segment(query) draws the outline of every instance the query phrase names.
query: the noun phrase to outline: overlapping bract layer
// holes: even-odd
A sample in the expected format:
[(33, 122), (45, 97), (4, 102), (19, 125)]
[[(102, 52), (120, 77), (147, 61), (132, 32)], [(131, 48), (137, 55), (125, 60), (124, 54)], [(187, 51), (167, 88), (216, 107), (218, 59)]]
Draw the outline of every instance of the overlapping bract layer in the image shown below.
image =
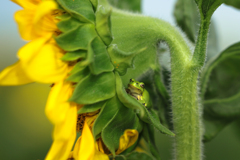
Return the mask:
[[(93, 6), (92, 10), (88, 9), (82, 14), (80, 5), (83, 1), (68, 1), (59, 0), (59, 3), (68, 13), (62, 16), (61, 22), (58, 23), (58, 27), (63, 33), (59, 36), (55, 38), (59, 46), (64, 49), (67, 53), (63, 58), (64, 61), (74, 62), (78, 63), (74, 67), (68, 80), (77, 83), (73, 94), (70, 100), (79, 104), (84, 104), (84, 107), (79, 110), (78, 114), (83, 114), (96, 111), (100, 109), (100, 113), (94, 122), (92, 128), (93, 136), (95, 140), (102, 138), (102, 141), (113, 155), (121, 153), (116, 151), (120, 148), (119, 139), (123, 135), (125, 130), (130, 129), (136, 130), (140, 133), (142, 130), (142, 124), (148, 123), (153, 124), (156, 128), (162, 132), (173, 136), (174, 134), (166, 128), (160, 124), (156, 114), (151, 110), (149, 111), (140, 103), (127, 94), (123, 86), (120, 75), (125, 75), (127, 72), (127, 68), (133, 67), (133, 60), (136, 55), (145, 49), (145, 47), (135, 52), (127, 53), (118, 49), (116, 44), (110, 44), (112, 39), (111, 32), (111, 25), (110, 18), (111, 8), (105, 0), (91, 1), (85, 1), (86, 5), (85, 7), (90, 7), (89, 2), (91, 2)], [(95, 13), (95, 18), (92, 17), (93, 13)], [(126, 150), (122, 147), (121, 151)]]
[[(72, 1), (58, 0), (57, 3), (52, 0), (14, 0), (14, 2), (22, 6), (25, 9), (16, 13), (15, 18), (19, 26), (19, 30), (23, 39), (31, 41), (18, 52), (19, 60), (16, 64), (5, 69), (0, 75), (0, 85), (20, 85), (33, 82), (48, 83), (53, 83), (46, 108), (46, 114), (50, 120), (54, 125), (53, 137), (54, 141), (46, 158), (48, 160), (64, 160), (68, 158), (76, 137), (77, 114), (84, 114), (94, 112), (100, 110), (100, 112), (96, 117), (91, 119), (91, 123), (85, 118), (81, 137), (77, 142), (72, 153), (69, 158), (82, 159), (108, 159), (107, 153), (113, 155), (122, 153), (126, 154), (132, 151), (138, 144), (138, 137), (143, 128), (146, 123), (150, 123), (162, 132), (171, 135), (175, 135), (160, 124), (159, 120), (152, 110), (148, 111), (144, 106), (126, 93), (119, 75), (125, 75), (128, 68), (133, 67), (133, 60), (136, 55), (146, 49), (143, 48), (135, 52), (127, 53), (122, 51), (115, 45), (110, 45), (112, 41), (113, 37), (111, 33), (111, 7), (106, 0), (78, 0)], [(85, 151), (84, 146), (88, 140), (91, 146), (89, 150)]]

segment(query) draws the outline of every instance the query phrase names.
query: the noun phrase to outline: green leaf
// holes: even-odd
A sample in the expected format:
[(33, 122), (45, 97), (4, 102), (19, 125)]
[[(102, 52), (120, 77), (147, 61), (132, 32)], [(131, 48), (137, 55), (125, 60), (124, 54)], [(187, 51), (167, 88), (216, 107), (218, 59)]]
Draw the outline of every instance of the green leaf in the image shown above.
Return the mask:
[(204, 124), (205, 130), (203, 138), (204, 138), (203, 140), (204, 142), (208, 142), (213, 139), (213, 138), (217, 136), (217, 134), (229, 124), (233, 121), (232, 120), (221, 118), (217, 118), (212, 116), (205, 112), (204, 115), (204, 122), (203, 120)]
[(136, 55), (147, 49), (145, 48), (143, 48), (135, 52), (130, 52), (128, 53), (120, 50), (116, 44), (113, 44), (109, 46), (108, 51), (111, 58), (112, 63), (113, 62), (115, 70), (122, 76), (126, 74), (128, 68), (133, 68), (133, 61)]
[(146, 107), (144, 106), (138, 101), (131, 96), (127, 94), (122, 84), (122, 82), (120, 77), (117, 72), (116, 75), (116, 90), (119, 100), (128, 108), (136, 110), (141, 120), (142, 120), (147, 123), (152, 124), (156, 129), (165, 134), (167, 134), (171, 136), (175, 136), (175, 134), (173, 133), (161, 124), (159, 119), (157, 115), (152, 110), (148, 111)]
[[(110, 156), (110, 160), (127, 160), (125, 156), (123, 155), (117, 155), (114, 157)], [(133, 158), (133, 160), (134, 160), (134, 159)]]
[(105, 100), (110, 98), (114, 96), (115, 94), (115, 86), (116, 86), (115, 82), (116, 82), (114, 74), (111, 72), (106, 72), (108, 73), (103, 73), (99, 75), (93, 75), (91, 74), (80, 83), (78, 83), (76, 87), (70, 100), (79, 104), (91, 104)]
[(54, 38), (59, 46), (66, 51), (75, 51), (80, 49), (87, 50), (87, 49), (89, 42), (97, 36), (97, 34), (95, 30), (95, 26), (91, 24), (84, 24), (73, 30), (71, 30), (60, 35)]
[(204, 18), (204, 19), (208, 18), (212, 18), (211, 17), (214, 12), (223, 2), (223, 0), (195, 0), (196, 4), (197, 3), (200, 13)]
[(142, 152), (139, 152), (135, 151), (131, 153), (127, 155), (126, 154), (127, 160), (154, 160), (154, 158), (146, 153)]
[(70, 16), (70, 17), (62, 19), (58, 24), (57, 22), (57, 26), (59, 30), (63, 32), (67, 32), (71, 30), (73, 30), (82, 25), (84, 24), (82, 23), (78, 20), (73, 17)]
[(136, 115), (132, 109), (126, 108), (122, 103), (120, 107), (120, 108), (111, 120), (104, 128), (102, 132), (102, 138), (104, 143), (114, 156), (115, 156), (115, 151), (118, 149), (119, 145), (119, 140), (122, 135), (123, 135), (125, 130), (128, 129), (137, 129), (139, 121), (138, 117)]
[(204, 103), (205, 108), (206, 112), (208, 112), (216, 116), (226, 118), (236, 118), (240, 116), (240, 91), (239, 93), (231, 97), (222, 99), (218, 99), (206, 100)]
[(92, 4), (95, 11), (96, 11), (98, 4), (98, 0), (90, 0), (90, 1)]
[(82, 68), (80, 69), (79, 67), (79, 70), (71, 73), (71, 75), (66, 79), (69, 81), (79, 83), (84, 79), (90, 74), (90, 71), (88, 67), (84, 67), (86, 68)]
[(80, 58), (85, 59), (87, 55), (87, 51), (83, 50), (79, 50), (77, 51), (71, 52), (67, 52), (61, 59), (61, 60), (66, 61), (74, 61), (80, 59)]
[(234, 7), (240, 9), (240, 1), (238, 0), (224, 0), (225, 5), (226, 4)]
[(96, 38), (92, 40), (89, 46), (88, 50), (88, 54), (94, 55), (93, 56), (92, 63), (90, 63), (89, 67), (92, 73), (93, 74), (97, 75), (103, 72), (108, 72), (113, 71), (114, 68), (110, 60), (110, 58), (106, 49), (106, 47), (102, 41), (101, 42), (100, 38), (96, 37)]
[(112, 10), (107, 1), (108, 0), (99, 0), (98, 6), (97, 10), (95, 14), (96, 14), (96, 29), (100, 37), (107, 46), (111, 44), (113, 37), (112, 39), (111, 26), (111, 18), (110, 20), (111, 12)]
[(60, 5), (69, 13), (74, 17), (78, 19), (83, 22), (90, 22), (94, 24), (95, 21), (95, 17), (92, 5), (90, 1), (88, 0), (57, 0)]
[(78, 112), (78, 114), (80, 114), (94, 112), (104, 107), (106, 102), (107, 101), (103, 101), (101, 102), (96, 103), (89, 105), (84, 105)]
[(127, 107), (131, 109), (137, 110), (136, 111), (139, 115), (140, 119), (144, 121), (148, 121), (148, 119), (146, 111), (144, 108), (145, 108), (141, 103), (131, 96), (127, 94), (124, 87), (123, 86), (122, 81), (118, 73), (117, 72), (115, 73), (116, 79), (116, 90), (119, 100)]
[(202, 97), (204, 97), (204, 111), (216, 117), (231, 118), (235, 118), (240, 116), (240, 74), (239, 70), (240, 66), (239, 59), (240, 61), (240, 43), (236, 43), (225, 50), (214, 60), (208, 63), (203, 72), (201, 76), (202, 85), (201, 88), (202, 93)]
[(219, 44), (218, 40), (219, 40), (216, 29), (216, 26), (213, 19), (211, 22), (209, 34), (207, 48), (207, 61), (211, 60), (213, 57), (217, 56), (218, 53), (219, 55)]
[(144, 152), (139, 152), (135, 151), (133, 152), (132, 152), (126, 155), (117, 155), (117, 156), (113, 158), (114, 157), (110, 157), (110, 160), (155, 160), (155, 158)]
[(154, 129), (155, 128), (151, 125), (144, 124), (143, 132), (143, 136), (148, 143), (151, 153), (157, 160), (161, 160), (160, 156), (157, 150), (157, 148), (155, 144)]
[(161, 72), (160, 66), (156, 66), (158, 67), (154, 68), (153, 79), (154, 83), (156, 84), (156, 88), (159, 93), (160, 93), (163, 98), (164, 102), (167, 103), (167, 101), (168, 101), (170, 97), (166, 87), (164, 83), (164, 81), (163, 77), (165, 76), (167, 76), (162, 73)]
[(104, 105), (95, 121), (93, 127), (93, 135), (95, 139), (101, 133), (103, 129), (110, 121), (115, 115), (118, 112), (119, 108), (124, 107), (120, 101), (118, 100), (117, 96), (114, 96), (114, 97), (107, 101), (108, 102)]
[(175, 134), (161, 124), (157, 114), (157, 113), (153, 111), (155, 110), (149, 110), (149, 113), (148, 110), (146, 108), (145, 109), (147, 113), (149, 118), (149, 122), (148, 123), (152, 124), (154, 127), (162, 133), (165, 134), (172, 136), (175, 136)]
[(174, 16), (176, 21), (178, 25), (182, 30), (182, 31), (186, 33), (187, 36), (194, 44), (196, 40), (196, 35), (199, 27), (198, 26), (200, 20), (198, 14), (197, 7), (194, 1), (192, 0), (178, 0), (176, 4), (175, 5)]
[(143, 76), (139, 77), (138, 81), (143, 82), (145, 85), (146, 90), (148, 91), (153, 105), (153, 108), (158, 111), (158, 114), (160, 121), (164, 126), (173, 130), (172, 117), (168, 114), (172, 112), (170, 104), (170, 98), (168, 94), (167, 90), (163, 81), (164, 81), (163, 78), (166, 78), (168, 83), (170, 74), (168, 71), (166, 74), (162, 74), (166, 72), (166, 70), (161, 71), (160, 69), (161, 68), (156, 66), (151, 68), (153, 69), (151, 70), (150, 70), (146, 73)]
[(131, 11), (137, 12), (141, 12), (141, 0), (108, 0), (111, 5), (120, 9)]

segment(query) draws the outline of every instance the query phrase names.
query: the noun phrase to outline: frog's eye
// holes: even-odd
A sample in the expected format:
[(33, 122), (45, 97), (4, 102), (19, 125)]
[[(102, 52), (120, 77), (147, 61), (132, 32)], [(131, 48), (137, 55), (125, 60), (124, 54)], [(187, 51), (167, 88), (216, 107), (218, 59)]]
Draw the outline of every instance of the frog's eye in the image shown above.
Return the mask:
[(133, 82), (133, 79), (130, 79), (130, 82)]
[(141, 84), (140, 87), (143, 88), (144, 88), (144, 84)]

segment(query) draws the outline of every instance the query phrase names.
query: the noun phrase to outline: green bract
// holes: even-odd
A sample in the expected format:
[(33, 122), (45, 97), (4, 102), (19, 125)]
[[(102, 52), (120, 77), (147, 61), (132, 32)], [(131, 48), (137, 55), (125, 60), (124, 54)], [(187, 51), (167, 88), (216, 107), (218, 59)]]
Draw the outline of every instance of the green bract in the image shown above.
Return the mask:
[(123, 10), (139, 12), (141, 11), (141, 0), (108, 0), (110, 4), (120, 9), (124, 9)]
[[(129, 68), (135, 68), (135, 57), (140, 54), (143, 55), (149, 51), (153, 52), (145, 57), (151, 57), (146, 64), (147, 65), (154, 61), (156, 55), (153, 47), (148, 48), (146, 44), (142, 45), (138, 44), (135, 49), (130, 51), (126, 50), (121, 50), (113, 40), (112, 29), (112, 20), (111, 18), (113, 9), (106, 0), (78, 0), (70, 1), (58, 0), (59, 4), (67, 13), (59, 17), (61, 20), (57, 25), (59, 29), (62, 33), (54, 38), (57, 43), (66, 53), (61, 59), (70, 63), (73, 67), (67, 80), (76, 83), (73, 94), (69, 101), (85, 105), (78, 112), (78, 114), (93, 112), (100, 110), (98, 116), (94, 122), (92, 130), (95, 140), (101, 137), (104, 143), (114, 157), (115, 153), (119, 146), (119, 140), (126, 129), (136, 129), (141, 134), (144, 124), (145, 128), (145, 138), (151, 147), (151, 154), (156, 157), (160, 157), (159, 156), (154, 145), (152, 145), (153, 127), (165, 134), (174, 135), (173, 133), (161, 124), (157, 114), (153, 109), (149, 110), (136, 100), (126, 93), (121, 77), (127, 74)], [(130, 153), (126, 157), (131, 158), (141, 155), (146, 156), (152, 156), (142, 153), (131, 153), (131, 151), (135, 149), (139, 142), (138, 140), (135, 145), (126, 150), (125, 154)], [(129, 77), (137, 77), (130, 72)], [(150, 133), (148, 125), (152, 125)], [(136, 1), (133, 6), (140, 3)], [(143, 72), (139, 70), (137, 75)], [(140, 67), (137, 63), (136, 67)]]
[[(67, 80), (76, 83), (74, 93), (69, 100), (85, 106), (78, 111), (79, 114), (100, 111), (92, 127), (93, 136), (95, 140), (101, 137), (104, 143), (114, 158), (118, 160), (147, 159), (160, 159), (154, 139), (154, 128), (161, 132), (175, 137), (175, 158), (181, 160), (200, 160), (202, 156), (202, 140), (209, 141), (225, 126), (234, 120), (240, 117), (240, 83), (238, 82), (240, 78), (238, 70), (239, 66), (239, 57), (240, 43), (235, 44), (224, 51), (217, 57), (218, 51), (218, 43), (214, 23), (210, 26), (210, 19), (216, 9), (223, 3), (239, 8), (239, 3), (234, 0), (229, 1), (219, 0), (177, 0), (174, 13), (176, 22), (195, 48), (193, 54), (188, 44), (179, 31), (168, 23), (162, 20), (120, 10), (112, 7), (113, 6), (127, 10), (140, 11), (140, 0), (129, 1), (125, 0), (78, 0), (70, 1), (58, 0), (59, 4), (67, 13), (59, 17), (61, 20), (58, 24), (58, 28), (63, 33), (55, 37), (57, 44), (67, 53), (61, 58), (74, 66)], [(140, 78), (147, 90), (153, 103), (153, 108), (146, 108), (137, 100), (128, 94), (125, 90), (130, 78)], [(139, 140), (120, 155), (114, 155), (119, 146), (119, 140), (126, 129), (136, 129), (139, 133)], [(158, 48), (161, 41), (168, 45), (171, 58), (171, 65), (169, 70), (158, 62)], [(137, 147), (143, 148), (146, 143), (148, 147), (146, 153), (141, 153), (134, 151)], [(200, 97), (203, 102), (203, 122), (205, 126), (205, 134), (203, 134)], [(198, 83), (200, 83), (201, 98), (198, 92)], [(211, 32), (208, 40), (208, 33), (211, 26)], [(175, 134), (167, 128), (174, 129)], [(207, 57), (208, 64), (204, 66)]]

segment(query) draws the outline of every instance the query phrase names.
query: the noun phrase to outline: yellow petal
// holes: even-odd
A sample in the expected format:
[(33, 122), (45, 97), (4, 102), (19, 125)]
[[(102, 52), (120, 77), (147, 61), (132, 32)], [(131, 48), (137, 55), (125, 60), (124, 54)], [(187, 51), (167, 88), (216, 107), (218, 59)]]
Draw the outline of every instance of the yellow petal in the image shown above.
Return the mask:
[(92, 128), (94, 122), (98, 115), (99, 114), (94, 114), (96, 115), (90, 116), (88, 118), (88, 115), (85, 119), (85, 120), (89, 127)]
[(85, 120), (83, 129), (82, 134), (82, 136), (80, 137), (75, 145), (73, 153), (73, 156), (75, 160), (92, 160), (94, 158), (95, 150), (96, 150), (95, 145), (94, 139), (90, 129), (86, 121)]
[(93, 157), (95, 153), (95, 144), (93, 136), (91, 131), (89, 127), (86, 122), (85, 120), (83, 129), (82, 134), (82, 138), (80, 146), (79, 159), (77, 160), (88, 160), (92, 158), (93, 158)]
[(109, 159), (108, 155), (105, 154), (97, 150), (96, 149), (94, 156), (92, 160), (109, 160)]
[(27, 10), (21, 10), (16, 12), (14, 17), (18, 25), (18, 29), (21, 36), (24, 40), (32, 40), (34, 36), (33, 29), (33, 18), (35, 13), (33, 12), (35, 11)]
[(70, 137), (70, 139), (66, 141), (61, 141), (55, 140), (52, 145), (45, 159), (46, 160), (67, 160), (68, 157), (71, 152), (72, 147), (75, 141), (76, 135), (76, 133), (72, 133), (72, 137)]
[(47, 155), (46, 160), (66, 160), (68, 157), (71, 151), (73, 145), (75, 141), (76, 135), (76, 128), (77, 112), (77, 108), (74, 104), (74, 106), (71, 106), (68, 111), (64, 122), (62, 123), (56, 124), (54, 129), (54, 133), (53, 135), (54, 141)]
[(40, 0), (10, 0), (13, 2), (26, 9), (33, 9), (42, 1)]
[(72, 155), (73, 157), (71, 158), (75, 158), (77, 160), (79, 156), (80, 147), (82, 136), (80, 136), (75, 144), (74, 149), (72, 153)]
[(68, 68), (67, 63), (63, 62), (60, 58), (62, 55), (59, 48), (55, 45), (51, 43), (49, 44), (45, 44), (43, 40), (47, 38), (40, 38), (38, 39), (33, 41), (29, 43), (22, 48), (20, 49), (18, 54), (23, 68), (27, 74), (30, 78), (37, 82), (46, 83), (52, 83), (57, 82), (63, 80), (66, 76), (68, 72)]
[(56, 83), (55, 83), (50, 92), (47, 103), (46, 107), (45, 112), (50, 121), (54, 124), (56, 124), (64, 121), (66, 116), (66, 114), (69, 109), (71, 104), (68, 101), (68, 100), (72, 94), (72, 90), (71, 83), (61, 81)]
[(52, 12), (57, 9), (57, 4), (53, 1), (43, 1), (37, 8), (33, 21), (34, 29), (35, 33), (40, 36), (44, 36), (46, 33), (47, 32), (53, 32), (57, 29), (56, 25), (54, 21), (54, 17), (52, 16)]
[(48, 14), (51, 14), (53, 10), (57, 9), (57, 4), (53, 1), (42, 1), (44, 2), (40, 3), (41, 4), (37, 7), (36, 14), (34, 17), (34, 19), (33, 23), (35, 24), (39, 22), (39, 21), (43, 19), (41, 18)]
[(73, 103), (71, 103), (71, 105), (68, 111), (67, 112), (65, 119), (62, 123), (56, 124), (54, 129), (53, 136), (55, 140), (68, 140), (71, 136), (73, 129), (76, 133), (77, 114), (77, 108), (75, 104)]
[(138, 132), (139, 131), (135, 130), (128, 129), (124, 131), (124, 133), (120, 138), (119, 143), (119, 147), (116, 153), (117, 154), (119, 154), (134, 144), (138, 138)]
[[(52, 35), (55, 30), (57, 30), (56, 23), (53, 15), (52, 14), (53, 11), (57, 9), (57, 4), (53, 1), (48, 1), (50, 0), (46, 1), (43, 1), (34, 7), (29, 9), (19, 10), (21, 11), (16, 12), (15, 17), (15, 19), (18, 24), (19, 31), (21, 35), (22, 38), (26, 40), (33, 40), (33, 39), (46, 36), (48, 34)], [(29, 2), (28, 4), (34, 4), (30, 2)]]
[[(97, 143), (95, 146), (95, 150), (94, 153), (91, 154), (94, 154), (92, 158), (91, 157), (88, 159), (82, 159), (85, 160), (109, 160), (109, 159), (108, 155), (105, 154), (97, 150), (97, 145), (96, 147)], [(80, 153), (79, 153), (82, 137), (81, 135), (77, 141), (74, 147), (74, 150), (70, 155), (71, 158), (75, 158), (77, 160), (78, 160), (77, 157), (78, 158)], [(88, 145), (86, 145), (85, 148), (88, 148)]]
[(23, 61), (27, 61), (32, 58), (32, 56), (39, 52), (39, 51), (47, 42), (51, 37), (49, 34), (48, 36), (39, 38), (35, 40), (28, 43), (24, 46), (18, 51), (18, 57)]
[(22, 68), (22, 67), (19, 61), (18, 62), (4, 69), (0, 74), (0, 85), (21, 85), (31, 83), (34, 81), (27, 76)]

